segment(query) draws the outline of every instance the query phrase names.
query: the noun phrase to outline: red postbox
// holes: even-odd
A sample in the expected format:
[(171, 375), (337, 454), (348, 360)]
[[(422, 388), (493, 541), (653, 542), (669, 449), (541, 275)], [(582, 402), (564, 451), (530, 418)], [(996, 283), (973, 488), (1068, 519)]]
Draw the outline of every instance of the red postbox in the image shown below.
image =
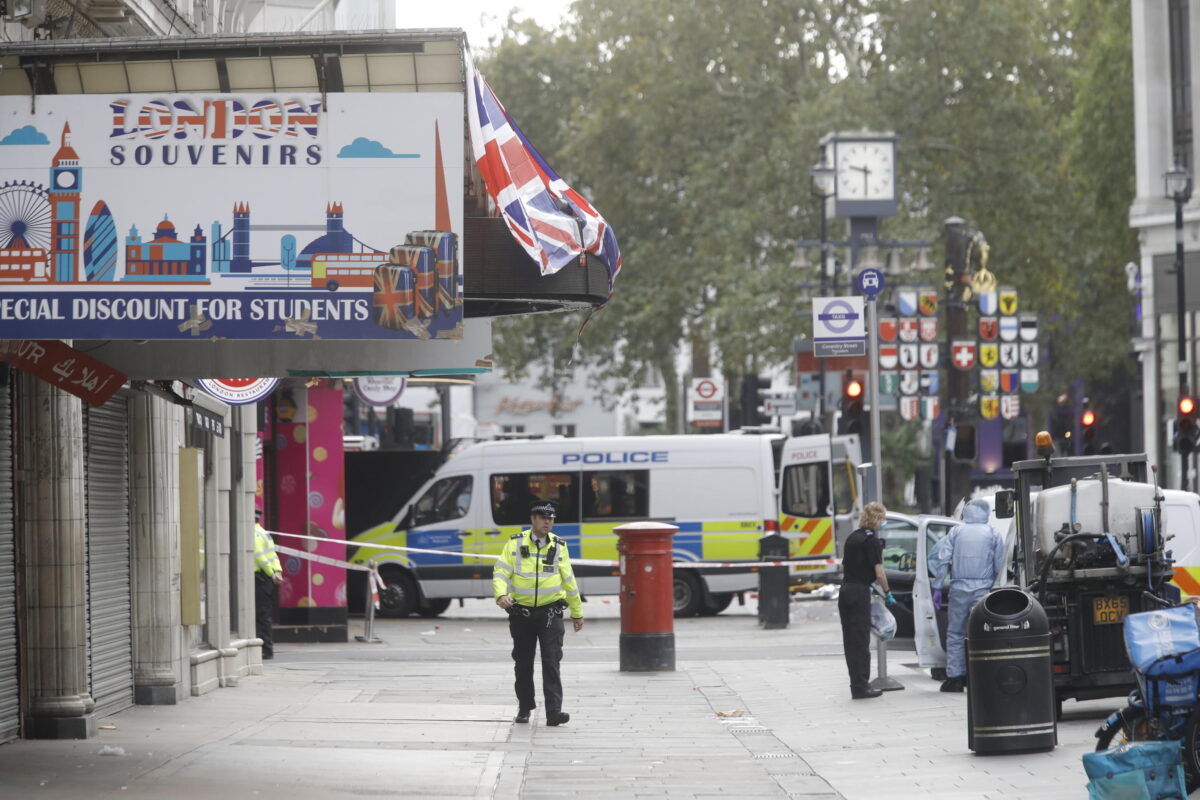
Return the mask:
[(621, 608), (620, 671), (675, 670), (675, 655), (673, 624), (673, 608), (674, 602), (672, 556), (672, 538), (678, 530), (677, 526), (655, 522), (638, 522), (615, 527), (614, 532), (618, 538), (617, 548), (620, 555), (620, 602)]

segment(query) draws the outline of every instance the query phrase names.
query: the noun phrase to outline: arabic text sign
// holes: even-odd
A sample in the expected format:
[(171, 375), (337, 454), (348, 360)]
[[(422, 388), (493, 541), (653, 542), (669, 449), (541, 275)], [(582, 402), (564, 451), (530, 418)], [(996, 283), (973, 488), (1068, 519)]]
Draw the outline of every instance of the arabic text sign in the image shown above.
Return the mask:
[(820, 357), (864, 355), (866, 351), (864, 311), (864, 301), (862, 297), (846, 296), (847, 297), (813, 298), (813, 354)]
[(102, 406), (127, 381), (124, 374), (84, 354), (57, 340), (0, 340), (0, 359), (95, 406)]

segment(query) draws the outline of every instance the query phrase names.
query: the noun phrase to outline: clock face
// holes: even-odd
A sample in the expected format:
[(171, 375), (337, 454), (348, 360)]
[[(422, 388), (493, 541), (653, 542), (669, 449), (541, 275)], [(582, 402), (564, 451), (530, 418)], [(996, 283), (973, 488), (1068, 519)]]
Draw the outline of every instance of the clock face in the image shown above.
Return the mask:
[(56, 188), (67, 189), (74, 187), (76, 183), (76, 176), (74, 172), (69, 170), (56, 173), (54, 181)]
[(840, 200), (890, 200), (894, 198), (894, 143), (889, 141), (861, 141), (857, 142), (838, 142), (837, 147), (837, 195)]

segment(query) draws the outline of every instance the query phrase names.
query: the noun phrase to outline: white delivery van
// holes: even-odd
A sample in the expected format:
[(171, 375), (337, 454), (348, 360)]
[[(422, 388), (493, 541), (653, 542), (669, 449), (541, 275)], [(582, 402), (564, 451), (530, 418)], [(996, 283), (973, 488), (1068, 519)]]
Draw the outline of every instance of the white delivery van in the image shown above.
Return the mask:
[[(559, 506), (554, 532), (567, 541), (572, 559), (617, 560), (615, 527), (633, 521), (656, 520), (679, 526), (673, 542), (676, 561), (756, 561), (761, 536), (777, 532), (772, 446), (768, 437), (717, 434), (713, 435), (572, 438), (482, 442), (469, 447), (446, 462), (391, 520), (352, 537), (359, 547), (350, 558), (356, 563), (376, 563), (387, 588), (380, 598), (384, 613), (393, 616), (440, 614), (454, 598), (491, 598), (491, 559), (472, 556), (498, 555), (508, 539), (529, 525), (528, 506), (533, 499), (553, 499)], [(758, 588), (755, 568), (687, 568), (674, 571), (675, 614), (679, 616), (721, 612), (737, 593)], [(574, 570), (584, 597), (619, 593), (619, 572), (616, 567), (579, 564)], [(385, 550), (371, 545), (401, 546), (430, 552)]]
[[(840, 557), (843, 543), (855, 527), (861, 508), (857, 487), (855, 469), (862, 461), (860, 440), (857, 435), (815, 434), (788, 438), (783, 444), (780, 456), (779, 485), (779, 531), (789, 540), (789, 556), (825, 556), (829, 559)], [(799, 562), (791, 567), (792, 580), (800, 580), (817, 573), (837, 571), (837, 566), (826, 560), (810, 563)]]

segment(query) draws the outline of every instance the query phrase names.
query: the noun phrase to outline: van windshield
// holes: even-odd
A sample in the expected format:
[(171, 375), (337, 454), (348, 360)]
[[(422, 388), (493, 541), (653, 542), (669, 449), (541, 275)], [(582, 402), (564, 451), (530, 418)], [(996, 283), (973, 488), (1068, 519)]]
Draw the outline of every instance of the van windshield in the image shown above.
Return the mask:
[(472, 490), (472, 476), (463, 475), (444, 478), (434, 483), (429, 489), (413, 506), (411, 514), (411, 523), (413, 527), (428, 525), (464, 517), (469, 509)]
[(830, 491), (828, 476), (828, 462), (822, 461), (806, 464), (790, 466), (785, 469), (781, 507), (784, 514), (796, 517), (824, 517), (829, 515)]

